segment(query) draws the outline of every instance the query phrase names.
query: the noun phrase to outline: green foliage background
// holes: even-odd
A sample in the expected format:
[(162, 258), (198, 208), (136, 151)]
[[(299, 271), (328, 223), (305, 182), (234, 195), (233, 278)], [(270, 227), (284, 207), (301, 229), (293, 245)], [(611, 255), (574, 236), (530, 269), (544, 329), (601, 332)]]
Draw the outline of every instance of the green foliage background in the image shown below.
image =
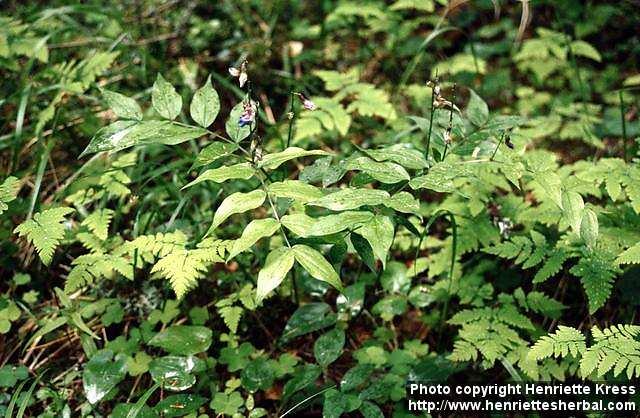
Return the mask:
[(214, 417), (311, 416), (407, 417), (406, 381), (493, 382), (638, 379), (640, 375), (640, 327), (638, 323), (640, 236), (638, 9), (635, 2), (380, 0), (166, 2), (121, 0), (114, 2), (7, 2), (0, 17), (0, 411), (6, 416)]

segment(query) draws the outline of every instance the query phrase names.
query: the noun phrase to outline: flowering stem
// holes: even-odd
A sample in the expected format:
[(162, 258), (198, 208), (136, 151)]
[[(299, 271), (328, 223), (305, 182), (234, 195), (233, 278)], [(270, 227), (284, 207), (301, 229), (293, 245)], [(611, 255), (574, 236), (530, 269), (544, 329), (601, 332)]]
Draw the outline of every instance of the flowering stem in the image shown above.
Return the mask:
[[(431, 104), (430, 117), (427, 138), (426, 143), (425, 158), (427, 162), (427, 171), (429, 167), (429, 161), (430, 143), (434, 114), (435, 106), (434, 108), (435, 92), (435, 84), (432, 88)], [(436, 84), (437, 82), (437, 74), (436, 76)]]

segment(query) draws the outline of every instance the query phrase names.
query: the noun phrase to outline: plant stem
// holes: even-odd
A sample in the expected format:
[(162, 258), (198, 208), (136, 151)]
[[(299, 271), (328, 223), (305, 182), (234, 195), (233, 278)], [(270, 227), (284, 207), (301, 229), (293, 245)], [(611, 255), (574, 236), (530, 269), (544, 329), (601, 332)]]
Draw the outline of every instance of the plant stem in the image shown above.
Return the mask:
[(288, 118), (289, 116), (288, 136), (287, 139), (286, 148), (289, 148), (291, 142), (293, 130), (293, 125), (296, 118), (296, 114), (294, 108), (294, 92), (292, 91), (290, 95), (290, 100), (291, 100), (289, 113)]
[(624, 105), (623, 91), (621, 90), (619, 91), (620, 107), (620, 111), (621, 123), (623, 142), (623, 158), (626, 163), (627, 160), (627, 135), (625, 115), (624, 109), (625, 103)]
[[(430, 109), (430, 115), (428, 131), (426, 143), (425, 158), (427, 162), (427, 171), (429, 168), (429, 162), (430, 144), (432, 129), (434, 114), (435, 106), (434, 108), (435, 92), (435, 84), (432, 88), (431, 102)], [(437, 82), (437, 73), (436, 75), (436, 84)]]
[(494, 150), (494, 151), (489, 161), (493, 161), (496, 154), (499, 148), (502, 144), (504, 139), (505, 133), (504, 131), (503, 131), (498, 144)]

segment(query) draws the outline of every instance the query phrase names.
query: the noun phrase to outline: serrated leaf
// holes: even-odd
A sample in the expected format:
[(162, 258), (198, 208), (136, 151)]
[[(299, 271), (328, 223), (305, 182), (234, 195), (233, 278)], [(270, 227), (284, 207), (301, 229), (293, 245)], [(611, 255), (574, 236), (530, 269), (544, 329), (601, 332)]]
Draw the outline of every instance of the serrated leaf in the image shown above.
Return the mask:
[(619, 255), (616, 260), (616, 263), (621, 264), (640, 264), (640, 243), (637, 244), (629, 248)]
[(208, 169), (201, 174), (194, 180), (182, 187), (183, 190), (205, 181), (212, 181), (216, 183), (221, 183), (231, 179), (242, 179), (246, 180), (254, 176), (257, 173), (250, 163), (241, 163), (229, 166), (224, 166), (214, 169)]
[(276, 169), (283, 163), (292, 159), (314, 155), (332, 155), (328, 152), (323, 150), (306, 150), (296, 147), (289, 147), (283, 151), (275, 153), (264, 155), (262, 159), (258, 164), (258, 168), (272, 169)]
[(595, 246), (598, 235), (599, 229), (598, 220), (597, 216), (593, 210), (589, 209), (585, 209), (581, 222), (580, 227), (580, 235), (582, 239), (588, 247), (592, 248)]
[(120, 118), (141, 121), (143, 116), (142, 111), (138, 103), (133, 99), (119, 93), (107, 90), (103, 90), (102, 94), (110, 109)]
[(190, 113), (193, 120), (205, 129), (213, 123), (220, 110), (220, 106), (219, 97), (211, 82), (211, 76), (209, 76), (203, 86), (195, 92), (190, 107)]
[(563, 217), (567, 224), (571, 227), (574, 232), (579, 233), (584, 209), (584, 201), (579, 193), (572, 191), (565, 191), (562, 196), (562, 203)]
[(240, 253), (248, 249), (252, 246), (259, 240), (264, 237), (270, 236), (277, 231), (280, 225), (276, 219), (272, 218), (266, 218), (264, 219), (257, 219), (250, 222), (243, 231), (241, 237), (235, 241), (233, 246), (227, 259), (228, 261)]
[(30, 242), (34, 245), (43, 263), (48, 266), (51, 263), (54, 251), (64, 236), (64, 217), (74, 211), (74, 209), (65, 207), (59, 207), (46, 210), (34, 215), (32, 219), (27, 220), (15, 228), (14, 232), (19, 234), (20, 237), (26, 236)]
[(8, 208), (8, 203), (14, 200), (16, 197), (20, 188), (20, 181), (15, 177), (9, 175), (0, 185), (0, 215)]
[(114, 211), (110, 209), (99, 209), (94, 212), (88, 216), (84, 219), (81, 225), (87, 227), (97, 237), (102, 240), (106, 240), (108, 233), (108, 228), (111, 220), (113, 216)]
[(295, 256), (295, 260), (313, 277), (317, 279), (328, 283), (340, 291), (344, 289), (337, 273), (331, 265), (320, 252), (306, 245), (299, 244), (294, 246), (292, 250)]
[(260, 271), (258, 275), (256, 297), (258, 302), (265, 298), (271, 291), (278, 287), (285, 277), (288, 272), (293, 266), (295, 259), (294, 251), (287, 247), (281, 247), (274, 250), (268, 255), (264, 266)]
[(182, 108), (182, 97), (178, 94), (173, 86), (168, 82), (164, 78), (159, 72), (152, 88), (152, 104), (155, 110), (163, 117), (170, 120), (175, 119), (179, 114)]
[(207, 233), (207, 236), (209, 234), (229, 217), (234, 214), (245, 212), (256, 208), (262, 205), (266, 197), (266, 193), (261, 190), (256, 190), (246, 193), (236, 192), (224, 199), (215, 212), (212, 224)]

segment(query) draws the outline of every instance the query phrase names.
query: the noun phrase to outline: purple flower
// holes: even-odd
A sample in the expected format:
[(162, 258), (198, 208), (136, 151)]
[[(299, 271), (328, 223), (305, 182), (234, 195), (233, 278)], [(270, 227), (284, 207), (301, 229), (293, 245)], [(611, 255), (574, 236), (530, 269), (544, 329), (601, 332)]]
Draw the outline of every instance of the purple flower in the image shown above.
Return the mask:
[(248, 100), (243, 106), (243, 112), (238, 120), (238, 124), (241, 128), (252, 124), (255, 120), (256, 110), (254, 105)]
[(295, 93), (301, 101), (304, 109), (311, 111), (313, 111), (317, 109), (317, 107), (315, 103), (304, 95), (305, 94), (299, 93)]

